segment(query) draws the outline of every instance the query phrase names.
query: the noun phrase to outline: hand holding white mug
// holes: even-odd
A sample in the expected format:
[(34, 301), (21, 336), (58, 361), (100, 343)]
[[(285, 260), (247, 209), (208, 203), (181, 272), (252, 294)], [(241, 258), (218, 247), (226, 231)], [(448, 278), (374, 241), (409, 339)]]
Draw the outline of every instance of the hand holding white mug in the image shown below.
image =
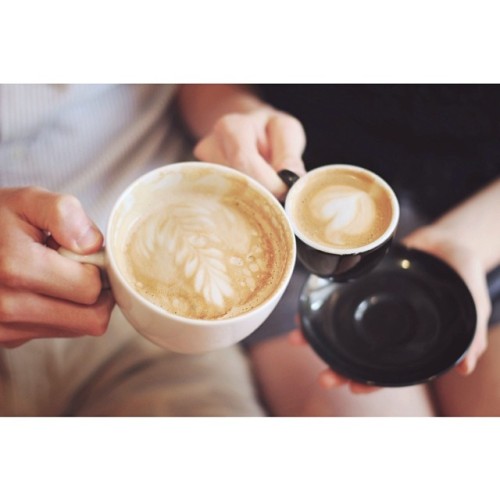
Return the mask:
[(54, 193), (38, 188), (0, 189), (0, 231), (3, 236), (0, 243), (0, 346), (15, 347), (33, 339), (55, 337), (76, 337), (84, 335), (102, 335), (106, 329), (114, 302), (110, 291), (103, 291), (98, 269), (93, 266), (78, 264), (62, 257), (53, 249), (61, 245), (79, 254), (94, 252), (102, 246), (103, 237), (87, 216), (76, 198)]
[(199, 162), (186, 162), (162, 167), (140, 177), (125, 190), (116, 202), (109, 220), (105, 253), (83, 256), (60, 250), (64, 256), (98, 265), (106, 271), (115, 298), (124, 315), (139, 333), (158, 345), (177, 352), (196, 353), (222, 348), (238, 342), (250, 334), (267, 318), (285, 290), (294, 268), (296, 250), (293, 232), (283, 208), (270, 192), (254, 180), (233, 169), (219, 165)]

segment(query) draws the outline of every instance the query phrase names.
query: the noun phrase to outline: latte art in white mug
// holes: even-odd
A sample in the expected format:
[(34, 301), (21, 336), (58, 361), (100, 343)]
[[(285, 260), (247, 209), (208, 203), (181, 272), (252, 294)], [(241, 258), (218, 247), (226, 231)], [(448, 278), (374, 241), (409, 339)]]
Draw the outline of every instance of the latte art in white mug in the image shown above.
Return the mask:
[(218, 180), (200, 177), (196, 178), (178, 179), (162, 203), (155, 203), (151, 210), (137, 219), (129, 233), (126, 251), (126, 274), (136, 290), (147, 299), (164, 309), (177, 315), (202, 319), (225, 318), (239, 315), (257, 306), (272, 294), (281, 279), (287, 265), (290, 249), (285, 236), (285, 228), (275, 214), (276, 208), (253, 199), (253, 192), (247, 191), (241, 182), (233, 181), (225, 185)]

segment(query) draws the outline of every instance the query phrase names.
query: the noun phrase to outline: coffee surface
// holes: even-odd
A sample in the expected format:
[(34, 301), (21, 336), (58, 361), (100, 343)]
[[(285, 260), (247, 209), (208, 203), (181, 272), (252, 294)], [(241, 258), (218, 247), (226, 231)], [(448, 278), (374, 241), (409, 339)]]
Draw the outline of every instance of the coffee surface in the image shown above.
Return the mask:
[(128, 233), (125, 255), (125, 275), (136, 291), (155, 304), (172, 313), (198, 319), (229, 318), (243, 313), (259, 305), (269, 297), (280, 283), (289, 263), (290, 247), (290, 235), (283, 221), (276, 215), (277, 209), (240, 181), (208, 175), (179, 177), (161, 192), (161, 201), (153, 202), (151, 208), (137, 219)]
[(333, 170), (313, 171), (313, 175), (309, 174), (307, 181), (295, 196), (292, 211), (292, 217), (297, 228), (303, 235), (316, 244), (335, 249), (353, 249), (367, 245), (378, 239), (389, 227), (393, 214), (391, 199), (387, 190), (370, 176), (363, 172), (340, 168)]

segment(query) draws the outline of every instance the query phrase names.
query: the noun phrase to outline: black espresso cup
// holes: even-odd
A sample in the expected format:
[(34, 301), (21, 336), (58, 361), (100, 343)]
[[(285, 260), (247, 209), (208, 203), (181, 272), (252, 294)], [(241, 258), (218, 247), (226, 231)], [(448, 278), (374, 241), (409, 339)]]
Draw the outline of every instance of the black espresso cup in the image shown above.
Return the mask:
[(315, 168), (301, 177), (287, 170), (280, 171), (279, 175), (289, 188), (285, 202), (285, 209), (296, 236), (298, 257), (308, 271), (318, 276), (340, 282), (353, 280), (367, 273), (377, 265), (388, 251), (394, 236), (399, 219), (399, 204), (396, 196), (391, 188), (382, 178), (370, 171), (360, 167), (338, 164)]

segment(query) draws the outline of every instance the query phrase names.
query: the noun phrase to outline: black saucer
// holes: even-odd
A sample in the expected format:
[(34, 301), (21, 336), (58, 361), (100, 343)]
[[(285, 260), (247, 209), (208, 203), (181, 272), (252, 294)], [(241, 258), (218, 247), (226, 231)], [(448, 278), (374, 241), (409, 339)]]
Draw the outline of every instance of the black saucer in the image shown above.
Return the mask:
[(348, 283), (337, 283), (312, 275), (305, 284), (299, 301), (302, 329), (307, 340), (318, 354), (336, 372), (360, 383), (381, 386), (405, 386), (425, 382), (448, 370), (460, 361), (471, 343), (476, 327), (475, 305), (468, 289), (459, 275), (445, 263), (435, 257), (420, 251), (409, 249), (399, 244), (394, 245), (375, 270), (363, 277)]

